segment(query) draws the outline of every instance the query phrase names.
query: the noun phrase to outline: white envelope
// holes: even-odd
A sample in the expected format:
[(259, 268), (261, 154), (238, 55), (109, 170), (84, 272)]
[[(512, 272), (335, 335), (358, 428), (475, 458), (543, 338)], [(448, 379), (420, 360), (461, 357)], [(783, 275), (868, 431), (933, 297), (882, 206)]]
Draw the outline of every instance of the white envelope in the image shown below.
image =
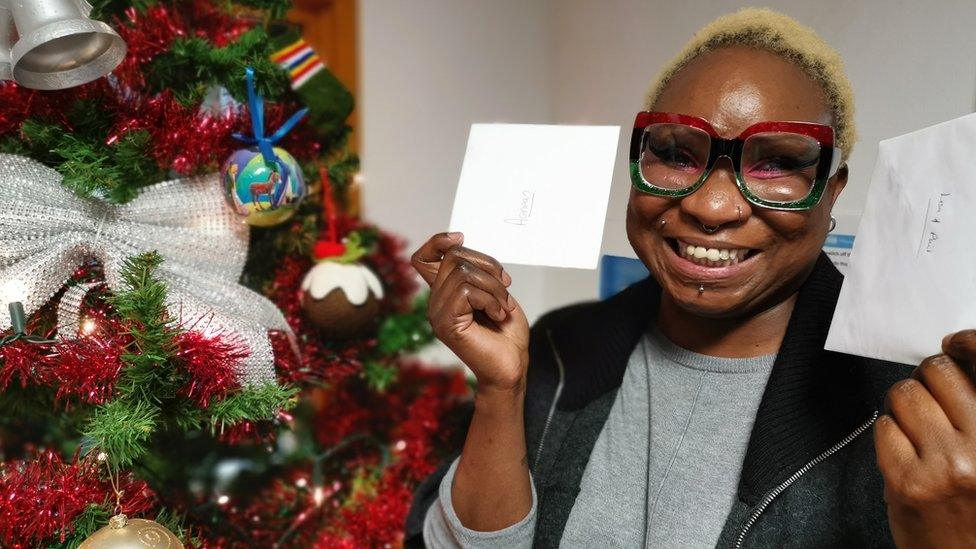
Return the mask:
[(618, 126), (575, 126), (508, 124), (473, 124), (471, 129), (453, 208), (449, 230), (464, 232), (464, 245), (490, 255), (503, 263), (596, 269), (600, 249), (619, 132)]
[(941, 339), (951, 332), (976, 327), (976, 113), (879, 143), (879, 154), (851, 256), (849, 266), (826, 343), (829, 350), (915, 365), (927, 356), (941, 352)]

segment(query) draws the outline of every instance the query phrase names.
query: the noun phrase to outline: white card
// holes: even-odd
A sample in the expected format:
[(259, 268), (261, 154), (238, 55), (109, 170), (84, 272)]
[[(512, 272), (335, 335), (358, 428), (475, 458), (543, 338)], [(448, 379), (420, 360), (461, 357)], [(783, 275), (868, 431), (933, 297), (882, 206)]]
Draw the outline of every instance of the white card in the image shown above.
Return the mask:
[(450, 231), (464, 232), (464, 246), (483, 252), (504, 263), (596, 269), (600, 250), (619, 133), (618, 126), (581, 126), (502, 124), (474, 124), (471, 128), (450, 222)]
[(941, 338), (951, 332), (976, 327), (976, 167), (973, 160), (976, 149), (976, 113), (879, 143), (878, 158), (851, 256), (850, 263), (826, 343), (826, 349), (915, 365), (927, 356), (941, 352)]

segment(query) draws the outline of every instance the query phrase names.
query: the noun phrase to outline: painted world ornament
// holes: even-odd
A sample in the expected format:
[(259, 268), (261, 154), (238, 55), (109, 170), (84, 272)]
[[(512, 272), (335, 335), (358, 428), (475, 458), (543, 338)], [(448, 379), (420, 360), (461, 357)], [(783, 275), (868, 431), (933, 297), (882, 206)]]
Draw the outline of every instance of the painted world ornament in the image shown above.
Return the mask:
[(231, 154), (222, 167), (221, 175), (227, 203), (252, 226), (264, 227), (276, 225), (291, 217), (307, 192), (301, 168), (293, 157), (286, 150), (274, 147), (275, 162), (268, 164), (257, 146), (238, 150)]
[(170, 531), (155, 521), (143, 519), (128, 519), (123, 513), (112, 517), (108, 525), (98, 530), (79, 545), (79, 549), (180, 549), (184, 546), (178, 537)]

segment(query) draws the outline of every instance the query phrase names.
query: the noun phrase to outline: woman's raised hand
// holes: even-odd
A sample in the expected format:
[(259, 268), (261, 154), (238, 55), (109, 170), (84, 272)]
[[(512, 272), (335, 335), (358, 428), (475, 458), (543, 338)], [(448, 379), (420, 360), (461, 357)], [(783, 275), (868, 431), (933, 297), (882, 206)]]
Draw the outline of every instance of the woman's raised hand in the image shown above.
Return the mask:
[(428, 317), (436, 337), (447, 345), (475, 374), (479, 383), (479, 392), (490, 390), (518, 390), (523, 388), (528, 362), (529, 327), (523, 310), (507, 289), (512, 279), (498, 261), (488, 255), (462, 246), (463, 237), (462, 233), (438, 233), (426, 241), (411, 257), (413, 266), (431, 287), (428, 309)]
[(916, 369), (911, 378), (897, 383), (887, 392), (886, 413), (879, 418), (874, 431), (878, 463), (885, 480), (885, 498), (894, 539), (899, 548), (928, 547), (953, 548), (976, 547), (976, 412), (976, 330), (965, 330), (946, 336), (942, 344), (943, 353), (926, 358)]

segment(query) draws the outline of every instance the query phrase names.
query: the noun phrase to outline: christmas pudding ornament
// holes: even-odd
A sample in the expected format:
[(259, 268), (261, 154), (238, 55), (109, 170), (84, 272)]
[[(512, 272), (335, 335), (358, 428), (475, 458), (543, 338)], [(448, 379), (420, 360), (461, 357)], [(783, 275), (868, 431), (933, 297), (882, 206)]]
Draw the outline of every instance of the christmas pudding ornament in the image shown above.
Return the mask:
[(308, 108), (295, 112), (272, 136), (265, 136), (264, 111), (264, 100), (256, 90), (253, 68), (247, 67), (246, 74), (249, 106), (253, 137), (235, 133), (232, 137), (252, 146), (234, 152), (225, 162), (221, 171), (227, 203), (252, 226), (266, 227), (278, 224), (290, 218), (307, 192), (301, 168), (292, 156), (285, 150), (274, 146), (307, 114)]
[(111, 518), (108, 525), (98, 530), (79, 545), (79, 549), (179, 549), (184, 547), (179, 538), (169, 530), (155, 521), (143, 519), (129, 519), (123, 514), (118, 514)]
[(126, 55), (127, 47), (121, 37), (106, 23), (88, 18), (93, 7), (85, 0), (0, 0), (9, 7), (19, 39), (10, 50), (13, 79), (22, 86), (42, 90), (56, 90), (78, 86), (105, 76), (119, 65)]
[(318, 262), (305, 276), (301, 285), (301, 304), (307, 318), (327, 337), (338, 339), (347, 339), (364, 336), (376, 329), (380, 311), (380, 301), (384, 296), (381, 281), (368, 267), (355, 261), (365, 253), (359, 245), (358, 233), (352, 233), (344, 245), (336, 242), (322, 241), (317, 244), (313, 255)]

